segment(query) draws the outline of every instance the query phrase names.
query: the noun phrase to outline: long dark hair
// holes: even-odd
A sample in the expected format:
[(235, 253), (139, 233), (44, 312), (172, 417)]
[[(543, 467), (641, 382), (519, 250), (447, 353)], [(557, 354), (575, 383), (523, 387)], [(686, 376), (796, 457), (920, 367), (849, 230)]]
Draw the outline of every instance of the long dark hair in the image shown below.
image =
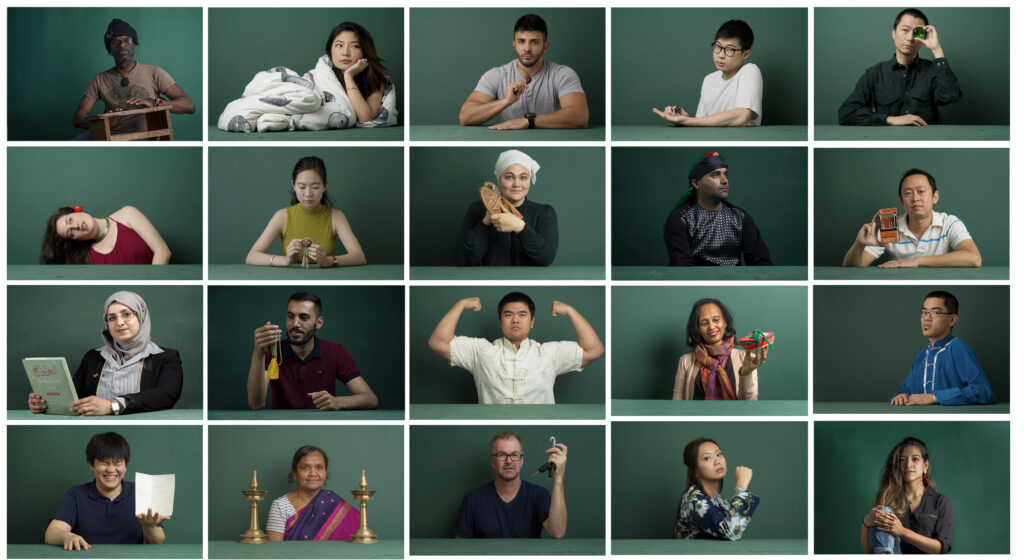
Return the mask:
[[(700, 437), (691, 441), (685, 446), (683, 458), (684, 463), (687, 468), (686, 489), (696, 485), (703, 493), (704, 489), (696, 474), (697, 466), (697, 455), (700, 445), (709, 442), (714, 444), (721, 449), (715, 440), (708, 438)], [(724, 478), (718, 482), (718, 491), (721, 492), (724, 482)]]
[[(368, 63), (368, 68), (356, 75), (355, 80), (361, 94), (366, 97), (377, 91), (383, 91), (391, 81), (383, 64), (383, 60), (378, 55), (372, 37), (366, 29), (357, 23), (346, 21), (335, 26), (329, 34), (325, 47), (325, 52), (330, 60), (332, 47), (335, 38), (342, 32), (349, 31), (356, 34), (359, 44)], [(344, 86), (344, 72), (334, 67), (334, 72), (340, 83)]]
[(712, 298), (703, 298), (694, 303), (687, 324), (687, 345), (692, 348), (696, 348), (703, 340), (699, 330), (700, 308), (706, 304), (714, 304), (718, 306), (726, 323), (725, 334), (724, 338), (734, 337), (736, 333), (733, 322), (733, 318), (727, 307), (719, 300)]
[[(303, 171), (312, 170), (318, 174), (324, 184), (325, 189), (322, 195), (321, 204), (328, 207), (333, 206), (326, 190), (327, 184), (327, 175), (325, 163), (319, 157), (313, 156), (307, 156), (302, 158), (298, 161), (293, 169), (292, 176), (292, 183), (296, 180), (297, 175)], [(299, 204), (299, 201), (295, 193), (294, 188), (291, 188), (291, 205)]]
[[(907, 447), (916, 447), (921, 451), (922, 461), (929, 461), (929, 454), (923, 441), (913, 437), (905, 437), (891, 450), (886, 460), (886, 464), (880, 477), (878, 490), (875, 495), (874, 503), (892, 508), (896, 515), (901, 516), (906, 513), (909, 507), (906, 496), (907, 489), (899, 464), (901, 452)], [(926, 489), (935, 489), (935, 483), (929, 474), (923, 474), (923, 484)], [(927, 470), (931, 470), (930, 462)]]
[(60, 236), (57, 232), (57, 224), (59, 219), (76, 211), (71, 207), (62, 207), (48, 219), (43, 238), (40, 259), (40, 264), (91, 264), (90, 249), (93, 244), (91, 240), (76, 241)]

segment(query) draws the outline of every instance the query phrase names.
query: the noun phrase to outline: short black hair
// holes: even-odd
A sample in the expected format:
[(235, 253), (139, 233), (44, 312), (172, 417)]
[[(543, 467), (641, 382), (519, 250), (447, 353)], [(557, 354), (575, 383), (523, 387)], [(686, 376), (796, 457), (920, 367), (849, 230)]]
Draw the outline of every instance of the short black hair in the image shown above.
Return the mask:
[(319, 297), (311, 292), (296, 292), (289, 297), (289, 301), (309, 301), (314, 304), (317, 316), (322, 316), (322, 304)]
[(86, 448), (86, 456), (89, 465), (93, 465), (98, 460), (124, 459), (126, 465), (129, 461), (130, 457), (130, 448), (126, 438), (115, 432), (107, 432), (94, 435), (90, 440)]
[(929, 172), (916, 168), (912, 168), (904, 172), (899, 182), (898, 189), (898, 195), (902, 195), (902, 184), (907, 177), (914, 175), (922, 175), (926, 177), (930, 185), (932, 194), (937, 193), (937, 184), (935, 178)]
[(294, 478), (292, 474), (296, 469), (298, 464), (302, 458), (311, 453), (318, 452), (323, 456), (325, 470), (327, 469), (329, 461), (325, 452), (319, 447), (311, 445), (304, 445), (297, 450), (293, 456), (291, 468), (289, 472), (288, 479), (290, 481), (294, 481)]
[(535, 314), (535, 305), (532, 299), (526, 294), (519, 292), (511, 292), (503, 297), (498, 304), (498, 315), (500, 320), (503, 309), (507, 304), (515, 302), (521, 302), (527, 304), (532, 318)]
[(704, 298), (695, 302), (691, 310), (686, 330), (687, 345), (692, 348), (696, 348), (702, 342), (702, 338), (699, 327), (700, 313), (700, 309), (703, 305), (710, 304), (714, 304), (718, 306), (726, 323), (725, 334), (725, 338), (733, 337), (736, 334), (731, 313), (728, 309), (720, 300), (712, 298)]
[(920, 10), (915, 8), (908, 8), (901, 11), (896, 17), (893, 24), (893, 30), (896, 30), (900, 21), (905, 15), (909, 15), (916, 18), (920, 19), (924, 21), (925, 25), (928, 25), (928, 19), (926, 15)]
[(924, 299), (935, 298), (943, 299), (947, 312), (951, 314), (958, 314), (958, 299), (952, 294), (943, 290), (936, 290), (927, 294)]
[(539, 16), (535, 14), (527, 14), (522, 16), (515, 22), (514, 33), (522, 31), (538, 31), (542, 33), (546, 42), (547, 36), (547, 29), (546, 22)]
[(714, 40), (737, 38), (743, 51), (750, 50), (754, 41), (754, 37), (753, 32), (749, 25), (743, 20), (729, 20), (722, 24), (715, 34)]

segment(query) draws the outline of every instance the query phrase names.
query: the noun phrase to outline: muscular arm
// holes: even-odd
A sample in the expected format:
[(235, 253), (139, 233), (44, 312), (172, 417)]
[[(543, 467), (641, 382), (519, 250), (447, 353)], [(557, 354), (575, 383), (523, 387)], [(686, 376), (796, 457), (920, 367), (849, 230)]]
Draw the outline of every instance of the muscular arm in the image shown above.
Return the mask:
[(152, 264), (168, 264), (171, 256), (171, 251), (155, 227), (143, 213), (133, 206), (126, 206), (111, 215), (116, 219), (127, 225), (136, 231), (154, 254)]
[(73, 116), (72, 123), (75, 127), (88, 130), (88, 120), (89, 113), (93, 110), (96, 100), (92, 99), (87, 96), (83, 95), (79, 105)]
[(509, 100), (508, 98), (496, 99), (484, 93), (477, 91), (473, 91), (467, 98), (460, 109), (459, 116), (459, 124), (464, 126), (479, 125), (484, 123), (496, 116), (502, 111), (515, 102), (515, 100)]
[(195, 107), (194, 103), (188, 95), (176, 84), (172, 84), (163, 94), (169, 99), (160, 105), (169, 105), (172, 113), (179, 114), (191, 114), (195, 112)]
[(552, 316), (564, 315), (568, 316), (577, 336), (577, 343), (583, 350), (581, 366), (585, 367), (599, 358), (604, 352), (604, 346), (596, 332), (587, 320), (577, 310), (565, 303), (555, 301), (552, 305)]
[(551, 113), (537, 115), (535, 119), (535, 127), (552, 129), (571, 128), (587, 128), (589, 121), (589, 109), (585, 94), (578, 92), (572, 92), (559, 97), (560, 109)]
[(451, 362), (451, 353), (450, 346), (451, 342), (455, 337), (455, 329), (462, 312), (467, 309), (471, 309), (478, 312), (481, 308), (480, 299), (475, 297), (461, 299), (442, 317), (432, 334), (428, 343), (432, 350), (447, 362)]

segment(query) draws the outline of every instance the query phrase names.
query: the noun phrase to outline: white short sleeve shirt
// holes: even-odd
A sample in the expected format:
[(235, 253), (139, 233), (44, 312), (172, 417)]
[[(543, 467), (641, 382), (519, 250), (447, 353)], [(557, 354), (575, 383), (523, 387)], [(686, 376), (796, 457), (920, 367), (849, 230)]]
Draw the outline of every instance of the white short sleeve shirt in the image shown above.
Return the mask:
[(583, 349), (575, 341), (561, 341), (542, 343), (529, 339), (522, 341), (518, 350), (505, 337), (491, 341), (481, 338), (456, 336), (450, 344), (451, 365), (465, 369), (473, 375), (480, 404), (555, 404), (553, 389), (556, 377), (563, 373), (582, 370)]
[(900, 259), (924, 256), (940, 255), (952, 252), (959, 243), (972, 238), (962, 221), (953, 215), (940, 212), (933, 212), (932, 222), (919, 240), (909, 229), (906, 214), (900, 215), (897, 221), (898, 241), (882, 246), (866, 246), (864, 250), (876, 258), (888, 253), (893, 259)]
[(715, 114), (736, 108), (745, 108), (751, 110), (754, 114), (754, 118), (749, 121), (748, 126), (760, 126), (762, 119), (762, 100), (763, 80), (759, 69), (754, 63), (745, 63), (730, 80), (723, 80), (721, 71), (713, 72), (705, 77), (702, 85), (699, 103), (695, 117), (702, 117)]

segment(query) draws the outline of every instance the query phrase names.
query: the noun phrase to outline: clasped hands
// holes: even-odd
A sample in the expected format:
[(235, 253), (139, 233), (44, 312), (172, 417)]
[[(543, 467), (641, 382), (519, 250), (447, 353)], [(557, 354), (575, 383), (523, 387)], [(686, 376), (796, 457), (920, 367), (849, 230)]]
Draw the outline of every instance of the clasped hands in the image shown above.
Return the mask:
[(482, 223), (489, 227), (493, 227), (500, 232), (520, 233), (525, 227), (525, 221), (510, 213), (503, 212), (501, 213), (495, 213), (485, 214)]
[(275, 261), (275, 266), (290, 266), (293, 261), (305, 251), (307, 258), (311, 261), (315, 261), (320, 267), (324, 268), (332, 266), (333, 260), (320, 245), (313, 243), (306, 247), (303, 246), (303, 240), (298, 238), (290, 241), (285, 251), (285, 257), (282, 264), (278, 265)]

